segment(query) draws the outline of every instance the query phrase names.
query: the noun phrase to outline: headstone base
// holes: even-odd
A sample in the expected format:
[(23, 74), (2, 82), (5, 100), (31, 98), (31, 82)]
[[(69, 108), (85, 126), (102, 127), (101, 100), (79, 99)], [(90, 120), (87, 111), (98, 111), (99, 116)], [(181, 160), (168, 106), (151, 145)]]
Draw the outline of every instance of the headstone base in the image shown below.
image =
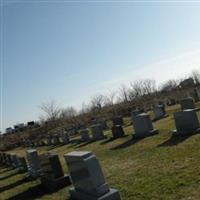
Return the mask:
[(81, 200), (108, 200), (121, 200), (120, 194), (119, 194), (118, 190), (117, 190), (110, 188), (110, 191), (102, 196), (101, 197), (91, 196), (87, 194), (80, 191), (78, 191), (74, 188), (70, 188), (69, 191), (72, 199)]
[(53, 179), (49, 177), (45, 176), (41, 176), (40, 179), (43, 187), (49, 191), (54, 191), (69, 185), (71, 185), (71, 181), (70, 180), (69, 175), (65, 175), (64, 177), (56, 178), (58, 179)]
[(200, 128), (193, 130), (180, 131), (174, 130), (172, 132), (172, 136), (186, 136), (195, 134), (200, 133)]
[(133, 139), (143, 138), (146, 137), (156, 135), (160, 132), (156, 129), (154, 129), (150, 131), (143, 134), (138, 133), (137, 135), (137, 133), (133, 134)]
[(107, 136), (103, 135), (105, 136), (103, 136), (96, 138), (91, 138), (90, 141), (95, 141), (102, 140), (107, 138)]

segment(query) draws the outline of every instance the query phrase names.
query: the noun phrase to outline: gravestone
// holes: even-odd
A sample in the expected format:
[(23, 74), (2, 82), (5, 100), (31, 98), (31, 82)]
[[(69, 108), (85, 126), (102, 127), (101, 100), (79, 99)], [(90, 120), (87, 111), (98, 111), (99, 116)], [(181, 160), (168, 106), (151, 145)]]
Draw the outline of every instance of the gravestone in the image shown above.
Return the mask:
[(113, 138), (119, 138), (125, 136), (125, 134), (122, 126), (120, 125), (116, 125), (112, 127), (112, 132)]
[(29, 166), (28, 167), (28, 173), (31, 179), (32, 177), (33, 179), (39, 177), (41, 171), (40, 160), (39, 156), (38, 155), (37, 150), (33, 149), (29, 149), (28, 151), (27, 149), (27, 158)]
[(41, 162), (41, 176), (40, 178), (43, 186), (47, 189), (51, 191), (53, 191), (61, 188), (70, 184), (71, 184), (70, 179), (68, 175), (64, 175), (61, 164), (59, 159), (58, 154), (48, 153), (44, 153), (46, 154), (42, 154), (40, 158)]
[(3, 164), (3, 154), (4, 153), (0, 152), (0, 163)]
[(12, 158), (10, 154), (6, 154), (6, 165), (8, 166), (12, 166)]
[(195, 105), (194, 101), (192, 97), (186, 97), (188, 98), (181, 99), (180, 102), (181, 106), (181, 110), (194, 109), (195, 109)]
[(144, 112), (144, 109), (137, 109), (131, 112), (131, 117), (137, 116), (138, 115)]
[(2, 165), (3, 156), (2, 158), (2, 153), (0, 151), (0, 162)]
[(99, 140), (107, 138), (106, 137), (103, 132), (102, 126), (100, 124), (96, 124), (91, 126), (90, 127), (92, 135), (92, 140)]
[(18, 168), (19, 166), (19, 162), (16, 154), (12, 153), (10, 154), (11, 156), (12, 161), (12, 165), (14, 168)]
[(157, 134), (158, 134), (158, 130), (154, 129), (152, 123), (151, 118), (150, 120), (150, 115), (146, 113), (141, 113), (143, 114), (140, 114), (134, 117), (132, 117), (133, 125), (135, 132), (135, 133), (134, 137), (137, 138), (141, 138), (154, 135)]
[(89, 152), (72, 152), (64, 155), (66, 162), (67, 163), (70, 175), (73, 185), (73, 187), (69, 189), (71, 199), (82, 200), (121, 200), (120, 194), (117, 190), (110, 188), (109, 187), (105, 180), (101, 167), (96, 157), (93, 153)]
[(19, 171), (22, 172), (26, 172), (28, 169), (27, 163), (25, 157), (18, 156), (19, 166)]
[(49, 135), (49, 137), (47, 137), (47, 146), (51, 146), (52, 144), (52, 139)]
[(5, 166), (7, 161), (6, 153), (3, 153), (2, 156), (2, 162)]
[(91, 139), (90, 138), (88, 129), (82, 129), (80, 131), (81, 139), (83, 142), (87, 142)]
[(165, 117), (167, 117), (165, 109), (165, 106), (163, 105), (156, 105), (156, 107), (155, 105), (153, 109), (154, 115), (154, 120), (157, 120), (161, 119)]
[(59, 145), (60, 144), (60, 140), (58, 135), (54, 135), (53, 138), (53, 144), (55, 145)]
[(70, 141), (69, 134), (66, 132), (65, 131), (62, 135), (62, 143), (65, 145), (70, 143)]
[(176, 105), (176, 100), (173, 98), (172, 98), (168, 100), (167, 105), (170, 106)]
[(176, 128), (177, 129), (173, 131), (173, 134), (174, 136), (179, 135), (188, 135), (200, 132), (200, 127), (198, 117), (196, 111), (193, 109), (188, 109), (190, 110), (185, 110), (180, 112), (174, 113), (174, 117)]
[(112, 118), (113, 126), (118, 125), (119, 125), (123, 126), (124, 124), (123, 117), (119, 115), (120, 116), (116, 116)]
[(106, 120), (99, 120), (98, 122), (102, 127), (103, 130), (106, 130), (108, 128)]

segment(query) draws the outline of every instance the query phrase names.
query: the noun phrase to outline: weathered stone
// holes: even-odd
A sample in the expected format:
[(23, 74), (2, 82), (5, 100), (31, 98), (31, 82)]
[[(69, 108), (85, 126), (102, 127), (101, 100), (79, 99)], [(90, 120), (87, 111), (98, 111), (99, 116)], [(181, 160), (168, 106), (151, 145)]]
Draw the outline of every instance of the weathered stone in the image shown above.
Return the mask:
[(6, 165), (8, 166), (12, 166), (12, 159), (10, 154), (6, 154)]
[(125, 134), (122, 126), (120, 125), (116, 125), (112, 127), (112, 132), (113, 138), (117, 138), (125, 136)]
[(137, 116), (138, 115), (144, 112), (144, 109), (137, 109), (131, 112), (131, 117)]
[(150, 120), (150, 115), (146, 113), (141, 113), (143, 114), (140, 114), (134, 117), (132, 117), (133, 122), (133, 126), (135, 130), (135, 134), (134, 137), (136, 138), (140, 138), (150, 136), (157, 134), (158, 134), (158, 130), (154, 129), (152, 123), (151, 118)]
[(91, 126), (90, 126), (92, 134), (92, 139), (94, 140), (98, 140), (105, 139), (106, 138), (103, 132), (103, 130), (100, 124), (96, 124)]
[(71, 184), (70, 179), (68, 175), (64, 175), (61, 164), (59, 158), (57, 154), (49, 153), (45, 153), (40, 157), (41, 163), (41, 176), (40, 178), (43, 186), (47, 189), (51, 191), (53, 191), (61, 188), (70, 184)]
[(69, 169), (70, 176), (74, 187), (70, 188), (70, 190), (69, 191), (72, 199), (83, 200), (122, 200), (118, 191), (114, 189), (110, 189), (108, 185), (105, 181), (105, 179), (102, 170), (98, 161), (95, 155), (90, 152), (73, 152), (69, 153), (64, 155), (64, 156)]
[(12, 153), (10, 154), (11, 156), (12, 161), (12, 165), (14, 168), (18, 168), (19, 166), (19, 162), (16, 154)]
[(113, 126), (115, 125), (119, 125), (123, 126), (124, 123), (123, 118), (122, 116), (116, 116), (112, 118)]
[(29, 166), (28, 167), (28, 172), (31, 178), (35, 178), (39, 177), (39, 176), (41, 172), (40, 160), (38, 155), (37, 150), (33, 149), (29, 149), (31, 150), (27, 150), (27, 157)]
[(65, 131), (62, 135), (62, 143), (65, 145), (70, 143), (70, 138), (68, 133), (66, 132)]
[(28, 169), (27, 163), (25, 157), (18, 156), (19, 166), (19, 170), (22, 172), (26, 172)]
[(163, 118), (167, 116), (166, 114), (165, 107), (164, 105), (156, 105), (156, 107), (155, 105), (153, 109), (154, 115), (154, 120), (158, 120)]
[(173, 135), (188, 135), (200, 132), (200, 127), (199, 122), (196, 111), (192, 109), (188, 109), (190, 110), (185, 110), (180, 112), (174, 113), (175, 124), (176, 126), (176, 130), (173, 131)]
[(195, 109), (195, 105), (194, 101), (192, 97), (186, 97), (188, 98), (181, 99), (180, 103), (181, 105), (181, 110), (194, 109)]
[(80, 131), (81, 139), (83, 142), (87, 142), (91, 139), (90, 138), (88, 129), (82, 129)]
[(52, 139), (54, 140), (52, 140), (54, 145), (59, 145), (60, 144), (60, 140), (58, 135), (54, 135)]

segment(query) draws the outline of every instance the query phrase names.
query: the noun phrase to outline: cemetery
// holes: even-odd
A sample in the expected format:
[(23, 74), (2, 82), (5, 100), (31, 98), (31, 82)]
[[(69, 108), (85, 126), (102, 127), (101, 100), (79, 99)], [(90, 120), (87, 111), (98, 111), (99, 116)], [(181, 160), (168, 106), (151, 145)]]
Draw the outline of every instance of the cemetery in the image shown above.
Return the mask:
[(160, 0), (38, 0), (1, 0), (0, 35), (0, 177), (0, 200), (200, 200), (200, 39), (200, 0)]
[[(72, 137), (67, 133), (51, 135), (47, 135), (45, 144), (38, 140), (34, 140), (35, 146), (31, 145), (31, 141), (27, 140), (26, 145), (4, 152), (0, 152), (0, 184), (1, 198), (7, 200), (15, 199), (20, 200), (32, 198), (35, 199), (51, 199), (104, 200), (160, 199), (198, 199), (200, 193), (199, 186), (199, 170), (200, 126), (199, 122), (200, 118), (200, 113), (198, 110), (200, 103), (195, 103), (195, 109), (183, 109), (183, 105), (176, 105), (164, 108), (166, 117), (162, 117), (154, 122), (155, 112), (135, 111), (131, 112), (129, 117), (122, 118), (118, 116), (113, 121), (113, 117), (108, 123), (108, 127), (105, 131), (100, 124), (94, 124), (87, 128), (79, 130), (79, 134)], [(11, 185), (18, 182), (15, 187)], [(108, 140), (113, 138), (116, 140)]]

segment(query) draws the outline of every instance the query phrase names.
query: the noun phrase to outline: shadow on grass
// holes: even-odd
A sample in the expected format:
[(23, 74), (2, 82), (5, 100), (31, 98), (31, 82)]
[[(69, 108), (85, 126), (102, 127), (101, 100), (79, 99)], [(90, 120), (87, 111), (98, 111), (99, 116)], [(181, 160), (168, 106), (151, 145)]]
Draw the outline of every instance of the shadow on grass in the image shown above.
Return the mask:
[(3, 186), (5, 187), (0, 187), (0, 193), (13, 188), (28, 181), (28, 180), (24, 178), (24, 179), (19, 180), (9, 185)]
[(187, 135), (183, 136), (172, 136), (166, 141), (161, 144), (160, 144), (156, 147), (168, 147), (178, 145), (178, 144), (183, 142), (188, 139), (188, 138), (192, 136), (193, 135)]
[(2, 180), (6, 180), (5, 179), (9, 178), (18, 174), (20, 174), (19, 170), (18, 172), (17, 170), (16, 172), (3, 177), (0, 177), (0, 181)]
[(23, 192), (7, 199), (5, 200), (32, 200), (42, 197), (43, 195), (50, 194), (54, 194), (52, 193), (57, 192), (55, 191), (51, 192), (46, 190), (41, 184), (35, 186), (31, 188), (30, 188)]
[(74, 148), (80, 148), (88, 145), (97, 141), (94, 140), (93, 142), (92, 140), (87, 142), (86, 142), (79, 145)]
[(79, 145), (82, 143), (81, 139), (74, 139), (70, 141), (70, 146), (73, 146), (71, 147)]
[(145, 138), (139, 138), (137, 139), (133, 139), (126, 141), (126, 142), (116, 146), (110, 149), (111, 150), (116, 150), (126, 148), (139, 142)]
[(50, 150), (61, 147), (62, 146), (64, 146), (64, 144), (57, 144), (59, 145), (50, 146), (49, 145), (48, 150)]
[(112, 137), (100, 143), (102, 145), (104, 145), (111, 142), (116, 140), (122, 138), (128, 137), (130, 135), (124, 135), (124, 136), (117, 138)]
[[(16, 170), (10, 167), (5, 167), (0, 170), (0, 174), (3, 174), (10, 171), (14, 170)], [(5, 170), (4, 171), (4, 169), (5, 169)], [(3, 170), (3, 171), (2, 172), (2, 170)]]

